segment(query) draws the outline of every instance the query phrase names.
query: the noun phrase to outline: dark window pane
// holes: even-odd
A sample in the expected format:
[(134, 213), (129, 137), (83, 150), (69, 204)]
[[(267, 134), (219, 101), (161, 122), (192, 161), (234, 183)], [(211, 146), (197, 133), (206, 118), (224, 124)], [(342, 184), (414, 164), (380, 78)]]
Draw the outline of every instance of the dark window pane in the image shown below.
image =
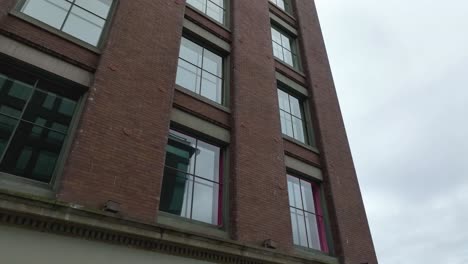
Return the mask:
[[(72, 120), (72, 115), (76, 106), (76, 102), (63, 98), (52, 93), (46, 93), (39, 90), (36, 90), (33, 95), (24, 114), (23, 119), (41, 126), (47, 127), (62, 133), (66, 133)], [(66, 108), (63, 107), (63, 102), (66, 102)]]
[(193, 182), (193, 176), (188, 175), (182, 172), (166, 167), (164, 171), (163, 183), (163, 187), (161, 191), (160, 210), (169, 213), (177, 215), (188, 218), (190, 218), (191, 214)]
[(33, 88), (29, 85), (21, 82), (8, 79), (4, 76), (0, 76), (0, 113), (14, 117), (19, 118), (27, 101), (30, 97), (32, 93)]
[[(8, 148), (0, 166), (2, 171), (16, 175), (32, 179), (43, 182), (49, 183), (52, 178), (56, 163), (60, 154), (65, 137), (65, 135), (55, 132), (53, 132), (48, 129), (33, 125), (25, 122), (21, 122)], [(26, 159), (29, 151), (31, 151), (29, 159)], [(19, 164), (17, 160), (23, 160)], [(23, 162), (27, 162), (26, 166)]]
[(16, 127), (18, 120), (0, 114), (0, 157), (1, 157), (6, 147), (15, 127)]

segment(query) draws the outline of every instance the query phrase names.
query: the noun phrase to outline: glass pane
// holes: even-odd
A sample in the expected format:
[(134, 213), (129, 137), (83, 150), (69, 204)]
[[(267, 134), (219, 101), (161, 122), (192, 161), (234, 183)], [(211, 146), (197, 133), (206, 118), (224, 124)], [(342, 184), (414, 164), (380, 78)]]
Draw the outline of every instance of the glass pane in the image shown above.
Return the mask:
[(195, 181), (193, 201), (192, 219), (204, 222), (211, 224), (218, 224), (218, 211), (219, 189), (219, 185), (211, 182), (196, 178)]
[(219, 6), (210, 1), (208, 1), (208, 3), (206, 13), (208, 16), (212, 18), (218, 22), (222, 24), (224, 23), (224, 10)]
[(206, 8), (206, 4), (207, 0), (187, 0), (187, 3), (199, 10), (205, 13)]
[(86, 0), (75, 0), (75, 4), (103, 18), (107, 18), (109, 11), (113, 1), (111, 0), (92, 0), (94, 1)]
[(311, 183), (306, 181), (300, 180), (302, 197), (303, 200), (304, 210), (313, 213), (315, 213), (315, 207), (314, 200)]
[(33, 90), (31, 86), (18, 81), (14, 81), (3, 76), (0, 76), (0, 113), (14, 117), (19, 118), (27, 101), (31, 95)]
[(181, 58), (187, 62), (196, 66), (199, 68), (203, 67), (202, 66), (202, 60), (203, 48), (200, 46), (191, 41), (187, 40), (186, 38), (182, 38), (179, 56)]
[(305, 143), (305, 135), (304, 131), (303, 122), (302, 120), (295, 117), (292, 117), (294, 134), (294, 138), (301, 142)]
[(281, 123), (282, 133), (291, 137), (293, 137), (293, 133), (292, 124), (291, 115), (281, 110), (280, 111), (280, 117)]
[(281, 45), (281, 35), (275, 28), (271, 28), (272, 38), (273, 42), (275, 42), (280, 45)]
[(67, 14), (67, 13), (71, 6), (69, 2), (62, 0), (27, 0), (20, 11), (55, 28), (60, 29)]
[(317, 219), (316, 219), (315, 215), (308, 213), (305, 214), (307, 232), (308, 238), (308, 243), (310, 248), (321, 250), (320, 244), (320, 241), (317, 223)]
[(284, 0), (277, 0), (277, 5), (280, 9), (285, 10), (285, 7)]
[(209, 73), (203, 72), (202, 74), (201, 95), (220, 104), (222, 103), (222, 79), (219, 78)]
[(198, 152), (196, 156), (196, 166), (195, 175), (212, 181), (219, 182), (219, 172), (220, 150), (218, 147), (211, 145), (202, 141), (198, 141), (197, 148), (198, 148)]
[[(1, 169), (6, 172), (20, 176), (47, 183), (49, 183), (52, 178), (53, 174), (65, 137), (65, 136), (31, 124), (23, 122), (21, 122), (12, 140), (1, 164)], [(26, 162), (25, 154), (31, 151), (31, 155), (26, 165), (16, 162), (21, 159)], [(51, 133), (59, 134), (60, 136), (51, 135)], [(18, 164), (22, 167), (17, 167)]]
[(273, 42), (273, 50), (274, 56), (281, 60), (284, 60), (283, 55), (283, 50), (281, 46), (275, 42)]
[(105, 20), (102, 19), (78, 7), (74, 6), (72, 9), (62, 30), (90, 44), (97, 46), (105, 23)]
[(289, 98), (291, 106), (291, 111), (292, 115), (293, 115), (301, 119), (302, 119), (302, 114), (301, 107), (300, 103), (298, 99), (292, 96), (289, 96)]
[(205, 49), (204, 52), (203, 65), (203, 69), (221, 78), (222, 78), (223, 74), (222, 73), (222, 61), (223, 61), (222, 57), (221, 57), (217, 55), (212, 52)]
[(284, 48), (288, 50), (289, 51), (291, 51), (291, 40), (286, 36), (282, 34), (281, 35), (281, 44), (283, 47)]
[(168, 144), (166, 147), (166, 156), (165, 165), (169, 167), (174, 168), (184, 173), (194, 174), (195, 155), (197, 151), (196, 146), (196, 140), (193, 138), (172, 130), (171, 129)]
[(179, 63), (177, 72), (176, 83), (178, 85), (185, 88), (198, 94), (200, 93), (200, 86), (201, 70), (195, 66), (186, 62), (181, 59), (179, 59)]
[(48, 93), (36, 90), (33, 95), (23, 116), (23, 119), (28, 121), (33, 122), (38, 125), (53, 129), (63, 133), (66, 133), (70, 124), (72, 120), (72, 114), (67, 113), (67, 116), (59, 111), (62, 104), (62, 101), (66, 100), (69, 108), (69, 112), (73, 113), (76, 102), (63, 98), (52, 93)]
[(302, 204), (300, 188), (300, 181), (298, 178), (288, 175), (287, 177), (288, 183), (288, 187), (289, 205), (292, 206), (296, 208), (302, 209), (303, 208)]
[(279, 104), (280, 109), (288, 113), (290, 112), (290, 107), (288, 98), (288, 94), (283, 91), (279, 89), (277, 90), (278, 94), (278, 98)]
[(283, 49), (283, 54), (284, 58), (283, 61), (289, 65), (294, 67), (293, 59), (292, 54), (291, 52), (285, 49)]
[(210, 2), (222, 8), (224, 8), (224, 0), (207, 0)]
[(160, 210), (166, 212), (188, 218), (190, 218), (191, 213), (192, 201), (193, 177), (182, 172), (166, 167), (165, 166), (162, 188), (161, 193)]
[(18, 120), (0, 114), (0, 157), (1, 157), (15, 128), (17, 124)]
[(306, 231), (306, 226), (303, 212), (300, 210), (298, 210), (291, 208), (291, 219), (293, 235), (293, 240), (295, 245), (303, 246), (304, 247), (308, 247)]

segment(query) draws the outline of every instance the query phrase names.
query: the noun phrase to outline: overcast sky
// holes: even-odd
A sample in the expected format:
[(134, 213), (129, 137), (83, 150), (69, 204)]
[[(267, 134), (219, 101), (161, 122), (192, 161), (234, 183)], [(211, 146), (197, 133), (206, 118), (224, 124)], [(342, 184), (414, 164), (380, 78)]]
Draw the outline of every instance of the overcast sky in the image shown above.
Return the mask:
[(369, 0), (315, 0), (318, 10), (350, 143), (380, 264), (468, 264), (468, 47), (468, 0), (389, 0), (385, 1)]

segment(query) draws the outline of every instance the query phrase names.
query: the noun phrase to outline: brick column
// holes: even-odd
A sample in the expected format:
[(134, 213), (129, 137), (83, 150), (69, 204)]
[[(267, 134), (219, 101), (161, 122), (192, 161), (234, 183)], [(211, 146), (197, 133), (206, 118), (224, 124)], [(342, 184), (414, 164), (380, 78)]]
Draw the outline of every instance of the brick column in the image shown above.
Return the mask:
[(231, 151), (232, 157), (231, 184), (231, 222), (234, 238), (242, 241), (259, 245), (266, 239), (272, 239), (279, 243), (280, 249), (286, 249), (292, 247), (292, 238), (285, 171), (283, 146), (282, 142), (272, 49), (268, 1), (237, 0), (232, 2), (232, 25), (233, 30), (232, 71), (231, 99), (233, 125)]
[(90, 89), (89, 96), (84, 109), (81, 123), (63, 176), (59, 199), (69, 202), (73, 202), (93, 208), (100, 208), (109, 199), (120, 203), (122, 214), (145, 221), (154, 221), (158, 210), (166, 143), (173, 97), (185, 1), (164, 1), (141, 0), (137, 1), (120, 1), (115, 14), (107, 42), (96, 73), (94, 85)]
[(315, 128), (325, 174), (325, 180), (324, 185), (330, 213), (335, 242), (335, 252), (341, 258), (343, 263), (350, 264), (359, 264), (363, 263), (376, 264), (377, 261), (355, 170), (336, 93), (321, 31), (315, 6), (313, 1), (307, 1), (297, 0), (295, 11), (299, 23), (302, 54), (305, 72), (308, 77), (308, 85), (312, 95), (312, 111), (315, 118)]

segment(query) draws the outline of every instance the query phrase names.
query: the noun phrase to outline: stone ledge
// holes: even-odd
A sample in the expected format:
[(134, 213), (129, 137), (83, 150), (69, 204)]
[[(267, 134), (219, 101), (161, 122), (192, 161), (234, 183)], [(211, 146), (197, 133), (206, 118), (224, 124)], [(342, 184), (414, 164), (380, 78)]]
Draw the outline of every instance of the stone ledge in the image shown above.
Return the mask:
[(115, 217), (103, 212), (83, 209), (78, 206), (44, 199), (36, 199), (32, 197), (23, 197), (10, 193), (0, 193), (0, 224), (4, 224), (31, 229), (43, 232), (47, 232), (116, 244), (174, 255), (221, 263), (242, 263), (246, 264), (275, 263), (290, 263), (335, 264), (339, 263), (337, 259), (326, 255), (318, 254), (312, 254), (306, 257), (302, 255), (291, 255), (245, 244), (226, 239), (215, 238), (187, 232), (155, 224), (151, 225)]

